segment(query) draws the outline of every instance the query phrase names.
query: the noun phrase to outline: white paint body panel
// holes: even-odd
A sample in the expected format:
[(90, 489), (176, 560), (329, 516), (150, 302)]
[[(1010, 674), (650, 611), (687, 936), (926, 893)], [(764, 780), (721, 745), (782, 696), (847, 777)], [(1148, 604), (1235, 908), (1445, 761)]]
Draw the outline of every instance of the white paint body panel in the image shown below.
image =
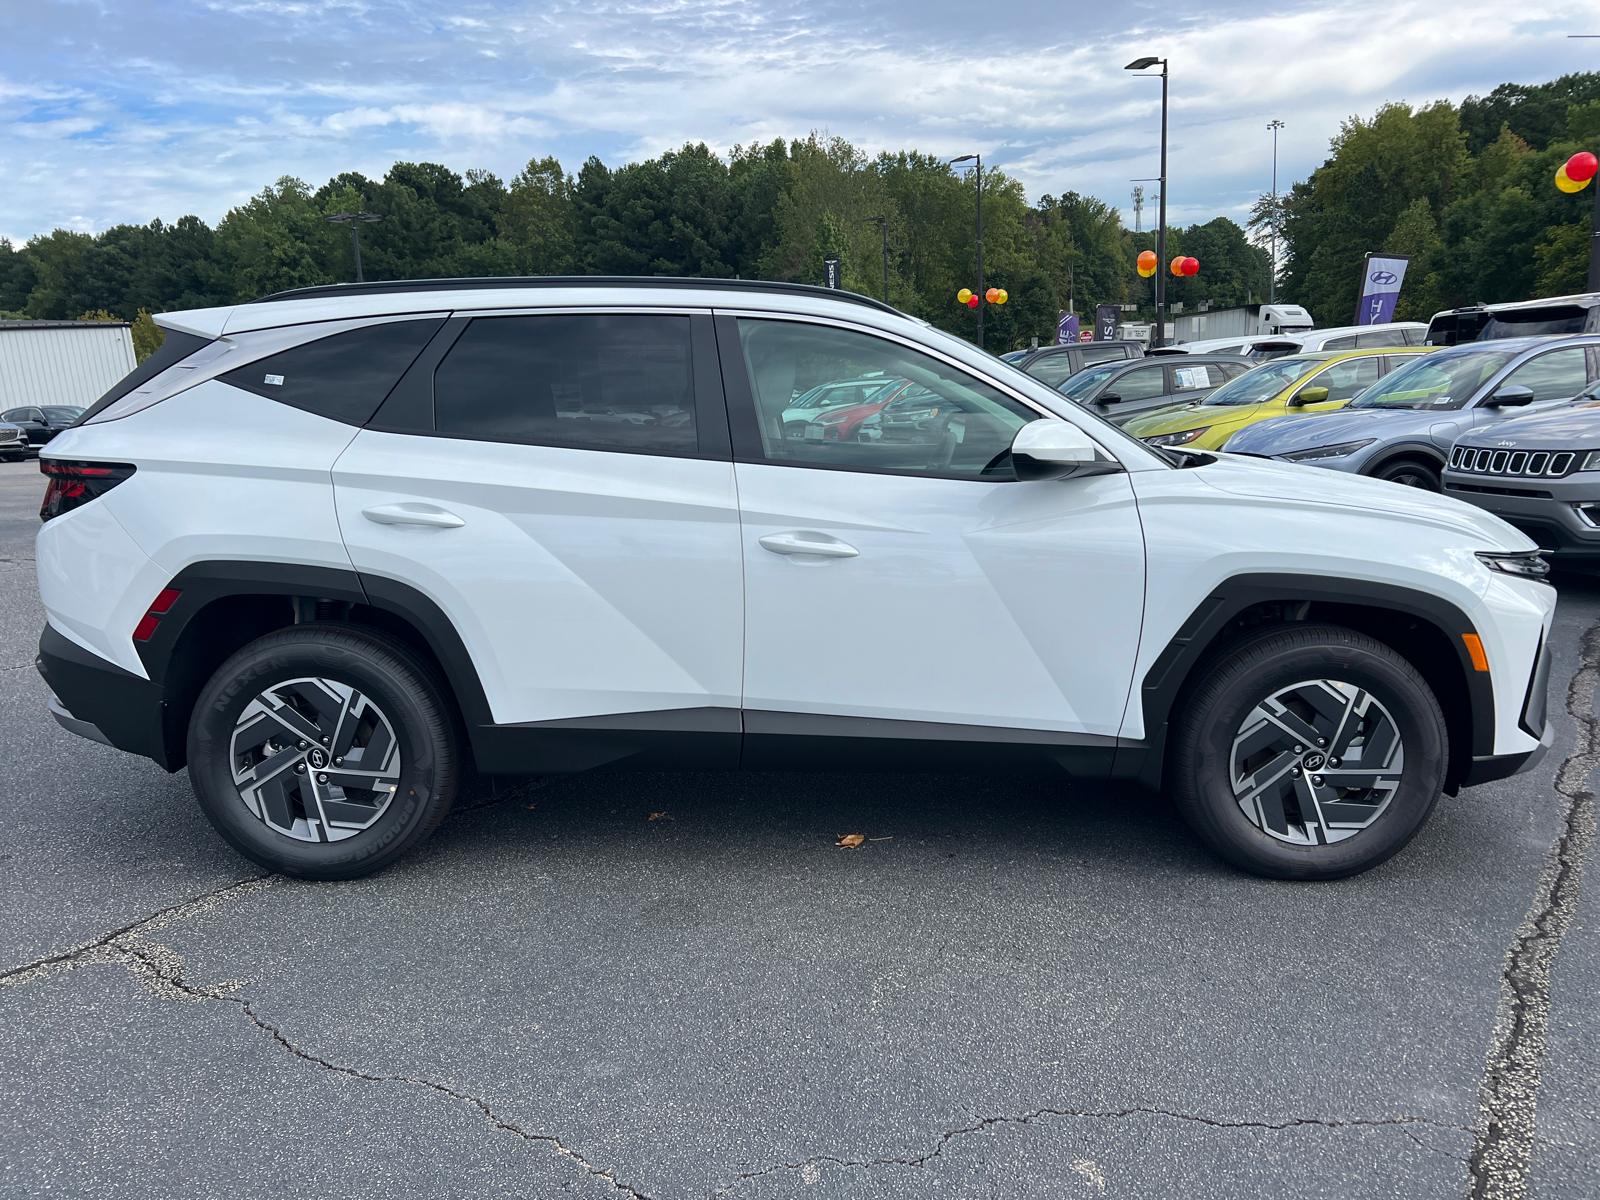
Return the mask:
[[(861, 716), (1116, 735), (1121, 722), (1137, 650), (1144, 583), (1143, 544), (1127, 475), (1043, 483), (967, 481), (741, 464), (737, 467), (742, 514), (747, 596), (745, 702), (747, 709)], [(820, 533), (849, 544), (859, 556), (829, 560), (773, 553), (760, 544), (761, 537), (798, 531)]]
[(41, 598), (50, 624), (72, 641), (143, 679), (148, 676), (131, 640), (132, 630), (170, 578), (170, 573), (147, 556), (105, 505), (105, 498), (43, 525), (36, 537), (36, 565)]
[(130, 330), (126, 325), (85, 321), (63, 326), (43, 324), (37, 327), (0, 326), (0, 411), (27, 405), (89, 406), (137, 365)]
[[(604, 714), (739, 705), (742, 613), (737, 507), (731, 463), (362, 431), (339, 461), (334, 474), (340, 520), (357, 569), (403, 581), (427, 594), (451, 618), (478, 670), (496, 723), (515, 723)], [(380, 524), (363, 516), (363, 509), (412, 503), (454, 514), (464, 522), (457, 528)]]
[[(1363, 477), (1338, 474), (1336, 486), (1316, 486), (1320, 474), (1303, 467), (1224, 455), (1213, 465), (1185, 470), (1141, 474), (1133, 478), (1149, 553), (1149, 600), (1135, 677), (1142, 679), (1187, 618), (1212, 590), (1232, 577), (1247, 574), (1304, 575), (1332, 580), (1349, 579), (1409, 588), (1451, 602), (1467, 616), (1483, 640), (1496, 701), (1496, 754), (1528, 752), (1538, 744), (1517, 725), (1539, 642), (1553, 619), (1556, 591), (1546, 585), (1491, 575), (1473, 555), (1479, 549), (1532, 549), (1532, 541), (1482, 510), (1455, 500)], [(1130, 739), (1147, 737), (1140, 705), (1131, 704), (1122, 731)]]

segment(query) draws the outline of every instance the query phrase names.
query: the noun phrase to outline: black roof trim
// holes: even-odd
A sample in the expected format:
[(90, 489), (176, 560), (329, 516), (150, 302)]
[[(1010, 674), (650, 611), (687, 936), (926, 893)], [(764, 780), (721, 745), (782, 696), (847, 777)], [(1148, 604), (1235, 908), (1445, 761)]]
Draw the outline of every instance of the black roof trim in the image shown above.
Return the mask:
[(543, 277), (474, 277), (325, 285), (291, 290), (262, 297), (248, 303), (452, 290), (529, 289), (556, 287), (605, 287), (660, 288), (670, 290), (725, 290), (803, 296), (841, 300), (900, 315), (900, 311), (883, 302), (861, 294), (806, 284), (694, 277), (576, 276), (547, 276)]
[(122, 328), (131, 328), (131, 322), (124, 321), (64, 320), (27, 320), (0, 320), (0, 330), (27, 330), (65, 328), (77, 329), (99, 327)]

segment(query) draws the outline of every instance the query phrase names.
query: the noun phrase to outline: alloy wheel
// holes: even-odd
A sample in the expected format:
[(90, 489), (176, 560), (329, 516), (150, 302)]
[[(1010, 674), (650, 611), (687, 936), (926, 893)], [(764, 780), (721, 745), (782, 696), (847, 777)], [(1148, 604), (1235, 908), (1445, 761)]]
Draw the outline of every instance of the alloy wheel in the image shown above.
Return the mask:
[(1394, 717), (1370, 692), (1347, 682), (1324, 679), (1303, 681), (1278, 690), (1257, 704), (1243, 720), (1232, 744), (1229, 776), (1235, 800), (1251, 823), (1276, 840), (1303, 845), (1334, 844), (1359, 834), (1383, 814), (1401, 783), (1404, 766), (1404, 744)]
[(254, 696), (236, 721), (230, 744), (233, 781), (242, 802), (256, 818), (283, 835), (306, 842), (331, 842), (353, 837), (374, 824), (392, 803), (400, 779), (401, 755), (393, 725), (371, 698), (347, 684), (324, 678), (297, 678), (278, 683)]

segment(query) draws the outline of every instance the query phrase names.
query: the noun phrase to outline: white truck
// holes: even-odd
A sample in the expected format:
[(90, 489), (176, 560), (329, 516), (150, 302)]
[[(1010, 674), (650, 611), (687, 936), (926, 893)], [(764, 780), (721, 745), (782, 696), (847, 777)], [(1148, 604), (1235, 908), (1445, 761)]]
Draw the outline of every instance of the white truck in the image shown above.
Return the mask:
[(1251, 304), (1230, 308), (1180, 314), (1173, 319), (1178, 344), (1197, 341), (1236, 337), (1265, 336), (1288, 334), (1313, 329), (1314, 322), (1310, 314), (1301, 306), (1288, 304)]

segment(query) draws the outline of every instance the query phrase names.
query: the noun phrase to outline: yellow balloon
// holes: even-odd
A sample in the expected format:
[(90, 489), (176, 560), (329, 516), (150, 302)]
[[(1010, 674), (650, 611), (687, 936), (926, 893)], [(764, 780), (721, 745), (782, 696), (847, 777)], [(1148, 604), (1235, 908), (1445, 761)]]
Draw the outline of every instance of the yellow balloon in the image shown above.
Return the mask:
[(1565, 193), (1575, 193), (1584, 189), (1588, 184), (1590, 180), (1576, 181), (1567, 176), (1564, 164), (1555, 174), (1556, 186)]
[(995, 303), (1004, 305), (1008, 299), (1008, 292), (1004, 289), (999, 289), (996, 296)]
[(958, 303), (966, 304), (970, 300), (973, 294), (969, 288), (962, 288), (957, 294)]

